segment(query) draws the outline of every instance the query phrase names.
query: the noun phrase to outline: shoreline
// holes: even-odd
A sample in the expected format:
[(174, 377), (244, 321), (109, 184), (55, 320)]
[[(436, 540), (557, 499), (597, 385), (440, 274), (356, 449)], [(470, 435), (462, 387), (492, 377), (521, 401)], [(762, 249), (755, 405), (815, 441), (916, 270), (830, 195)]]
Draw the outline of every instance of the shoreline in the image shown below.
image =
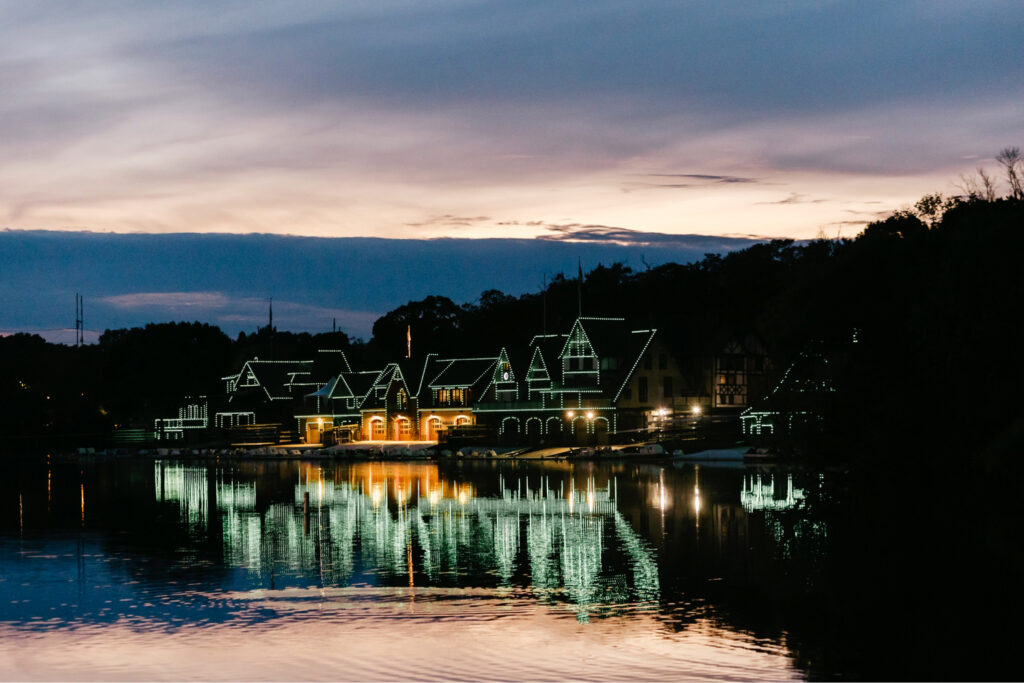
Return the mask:
[(794, 460), (779, 453), (753, 448), (748, 445), (734, 445), (727, 448), (706, 447), (686, 452), (665, 449), (659, 444), (636, 444), (614, 447), (573, 447), (563, 446), (542, 448), (490, 447), (464, 447), (456, 450), (438, 449), (436, 445), (424, 445), (418, 448), (402, 445), (363, 447), (328, 447), (302, 444), (295, 445), (224, 448), (122, 448), (99, 449), (87, 448), (46, 453), (22, 453), (13, 457), (25, 459), (55, 458), (62, 461), (95, 462), (122, 460), (179, 460), (203, 462), (224, 460), (262, 462), (287, 461), (372, 462), (487, 462), (502, 461), (547, 462), (669, 462), (701, 464), (753, 464)]

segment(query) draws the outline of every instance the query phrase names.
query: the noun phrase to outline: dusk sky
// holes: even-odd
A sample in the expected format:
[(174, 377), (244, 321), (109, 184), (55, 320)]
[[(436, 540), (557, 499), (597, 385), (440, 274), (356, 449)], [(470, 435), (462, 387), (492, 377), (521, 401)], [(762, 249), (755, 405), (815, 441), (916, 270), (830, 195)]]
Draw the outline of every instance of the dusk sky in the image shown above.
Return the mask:
[[(1006, 145), (1024, 145), (1024, 4), (1016, 0), (929, 1), (649, 2), (255, 2), (0, 2), (3, 29), (0, 56), (0, 227), (22, 230), (170, 233), (266, 233), (322, 237), (571, 239), (650, 232), (673, 235), (816, 237), (857, 234), (867, 222), (933, 191), (955, 194), (957, 177), (980, 166), (996, 171), (992, 157)], [(110, 272), (113, 289), (135, 295), (137, 284)], [(180, 281), (164, 283), (167, 292), (199, 291)], [(0, 329), (29, 324), (0, 317)], [(0, 282), (14, 290), (28, 283)]]

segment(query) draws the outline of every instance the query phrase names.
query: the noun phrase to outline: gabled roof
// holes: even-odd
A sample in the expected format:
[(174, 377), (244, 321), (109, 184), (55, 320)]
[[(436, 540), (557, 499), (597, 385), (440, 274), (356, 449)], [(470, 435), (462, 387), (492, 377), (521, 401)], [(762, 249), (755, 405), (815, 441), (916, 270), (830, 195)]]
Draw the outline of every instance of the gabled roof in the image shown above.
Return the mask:
[(849, 351), (842, 346), (827, 345), (819, 341), (812, 341), (790, 364), (770, 392), (753, 406), (744, 411), (744, 414), (760, 411), (803, 408), (813, 411), (820, 411), (831, 397), (835, 396), (839, 390), (839, 373)]
[(535, 360), (536, 353), (539, 353), (550, 373), (552, 367), (557, 365), (556, 361), (560, 356), (561, 351), (568, 340), (568, 334), (552, 334), (550, 335), (537, 335), (531, 340), (530, 345), (529, 363), (532, 364)]
[(630, 331), (625, 343), (624, 356), (624, 361), (612, 377), (612, 381), (607, 386), (614, 388), (613, 401), (617, 401), (623, 390), (635, 371), (641, 360), (657, 333), (656, 328), (646, 330), (636, 330)]
[[(526, 368), (524, 379), (527, 380), (533, 379), (535, 381), (550, 381), (552, 378), (540, 346), (536, 346), (531, 349), (530, 361)], [(534, 370), (538, 371), (531, 378), (531, 373), (534, 373)], [(543, 376), (540, 376), (542, 372)]]
[(575, 322), (558, 355), (561, 357), (566, 351), (570, 340), (581, 327), (583, 335), (590, 343), (597, 357), (608, 357), (625, 358), (629, 329), (624, 318), (612, 318), (580, 317)]
[(329, 398), (334, 391), (335, 387), (339, 380), (339, 377), (335, 377), (331, 379), (322, 387), (317, 391), (307, 394), (307, 397)]
[(428, 380), (428, 387), (432, 389), (437, 388), (465, 388), (472, 387), (482, 381), (490, 381), (490, 376), (497, 361), (496, 357), (485, 358), (440, 359), (436, 361), (439, 372), (432, 378)]
[(335, 399), (356, 398), (361, 400), (365, 398), (374, 385), (376, 378), (380, 375), (382, 371), (362, 371), (360, 372), (351, 372), (343, 373), (338, 377), (339, 381), (334, 392), (329, 398)]
[[(430, 353), (424, 358), (422, 370), (419, 374), (419, 380), (416, 393), (417, 397), (422, 397), (425, 382), (436, 375), (440, 371), (437, 365), (438, 359), (438, 354), (434, 353)], [(433, 373), (428, 376), (428, 372), (432, 369), (433, 368)]]
[(328, 378), (337, 376), (342, 373), (349, 373), (353, 371), (344, 351), (339, 349), (322, 349), (317, 351), (315, 362), (311, 370), (313, 379), (318, 382), (325, 382)]
[(392, 383), (396, 382), (400, 383), (401, 387), (405, 391), (407, 396), (411, 396), (408, 386), (398, 363), (389, 363), (384, 369), (380, 371), (374, 379), (365, 396), (360, 407), (364, 409), (370, 409), (382, 407), (384, 401), (384, 397), (377, 397), (376, 389), (387, 389)]
[(286, 386), (294, 375), (310, 371), (313, 361), (284, 361), (268, 360), (264, 361), (253, 359), (245, 363), (238, 374), (230, 377), (229, 379), (240, 378), (248, 372), (251, 372), (259, 387), (263, 389), (269, 399), (274, 400), (288, 399), (292, 397), (287, 390)]

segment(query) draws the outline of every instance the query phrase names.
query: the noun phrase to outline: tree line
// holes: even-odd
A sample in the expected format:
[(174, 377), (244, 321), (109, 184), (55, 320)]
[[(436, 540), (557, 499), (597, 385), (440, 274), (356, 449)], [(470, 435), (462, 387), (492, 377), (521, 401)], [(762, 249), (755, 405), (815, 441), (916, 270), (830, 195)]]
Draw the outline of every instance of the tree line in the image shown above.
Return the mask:
[(105, 331), (97, 344), (77, 348), (47, 343), (38, 336), (21, 334), (0, 338), (0, 435), (104, 432), (118, 425), (148, 426), (154, 417), (174, 414), (183, 396), (223, 393), (222, 377), (237, 370), (246, 358), (311, 358), (318, 348), (343, 348), (356, 368), (373, 368), (406, 355), (406, 329), (412, 329), (413, 353), (490, 354), (505, 346), (525, 344), (538, 332), (567, 332), (581, 305), (584, 315), (623, 316), (639, 327), (656, 326), (680, 358), (716, 354), (728, 340), (752, 333), (763, 343), (776, 376), (811, 340), (842, 341), (858, 330), (858, 353), (844, 370), (841, 406), (845, 422), (835, 428), (849, 442), (912, 439), (915, 443), (978, 444), (1024, 431), (1014, 398), (1023, 378), (1015, 354), (1022, 297), (1020, 261), (1024, 239), (1024, 199), (1012, 184), (1010, 196), (992, 198), (969, 193), (957, 198), (928, 195), (914, 206), (867, 225), (863, 233), (852, 239), (775, 240), (723, 255), (710, 254), (691, 264), (670, 263), (636, 272), (620, 263), (596, 266), (582, 277), (555, 275), (543, 291), (514, 296), (493, 290), (483, 292), (477, 301), (460, 305), (440, 295), (409, 302), (378, 318), (369, 340), (354, 340), (341, 332), (314, 335), (265, 329), (231, 338), (214, 325), (181, 322)]

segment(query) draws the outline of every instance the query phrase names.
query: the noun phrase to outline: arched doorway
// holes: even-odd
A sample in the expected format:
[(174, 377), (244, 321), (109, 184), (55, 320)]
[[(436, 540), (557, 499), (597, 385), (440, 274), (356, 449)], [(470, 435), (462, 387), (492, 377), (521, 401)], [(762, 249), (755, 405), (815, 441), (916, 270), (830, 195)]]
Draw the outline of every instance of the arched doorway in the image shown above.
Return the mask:
[(602, 417), (598, 417), (593, 420), (593, 430), (594, 442), (599, 445), (606, 445), (609, 441), (609, 422), (607, 418)]
[(539, 444), (542, 438), (543, 426), (542, 420), (538, 417), (531, 417), (526, 420), (525, 427), (525, 434), (527, 441), (530, 445), (535, 445)]
[(573, 418), (570, 424), (573, 441), (578, 445), (586, 445), (589, 441), (588, 420), (583, 416), (578, 416)]
[(545, 428), (546, 441), (549, 443), (561, 443), (563, 436), (563, 423), (561, 417), (550, 417), (546, 419)]
[(438, 439), (438, 435), (441, 430), (442, 422), (440, 418), (436, 416), (431, 416), (426, 419), (425, 424), (425, 435), (424, 433), (425, 440), (431, 441), (435, 441)]
[(366, 437), (367, 440), (384, 440), (386, 437), (386, 432), (383, 418), (378, 416), (370, 417), (367, 424)]
[(518, 442), (520, 435), (520, 420), (516, 417), (505, 417), (502, 421), (500, 426), (499, 435), (502, 443), (511, 444)]
[(400, 416), (395, 418), (394, 425), (394, 441), (411, 440), (411, 422), (408, 417)]

